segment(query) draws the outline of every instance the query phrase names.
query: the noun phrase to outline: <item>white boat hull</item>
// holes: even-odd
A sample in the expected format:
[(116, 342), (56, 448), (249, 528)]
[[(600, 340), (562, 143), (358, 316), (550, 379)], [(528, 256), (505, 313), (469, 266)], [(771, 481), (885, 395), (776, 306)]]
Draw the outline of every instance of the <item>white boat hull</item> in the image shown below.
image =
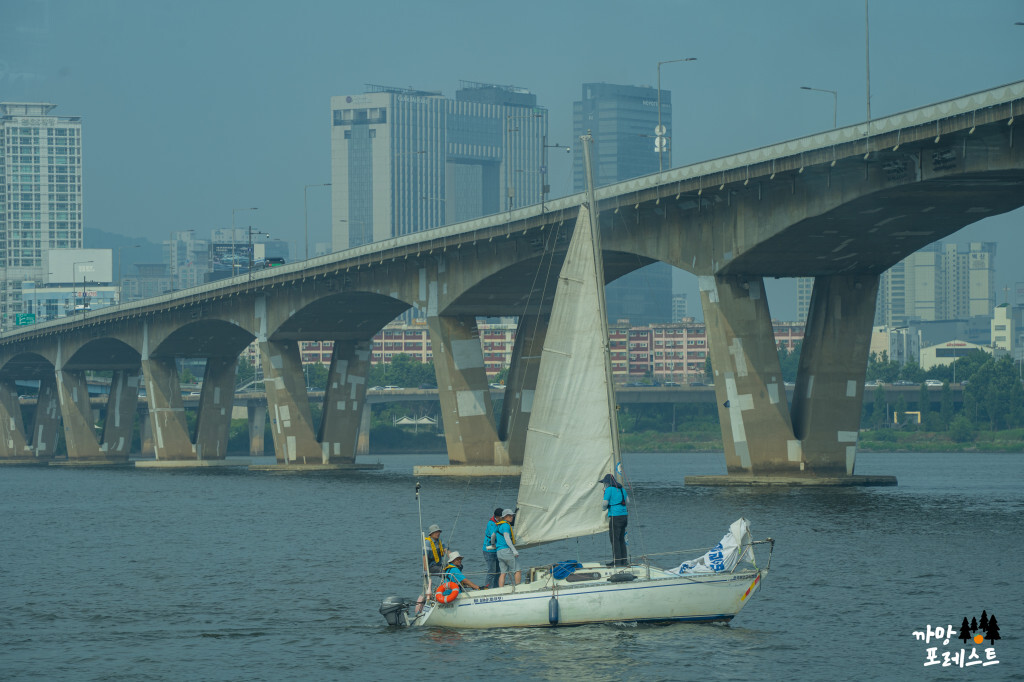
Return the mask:
[[(491, 590), (463, 591), (453, 603), (445, 605), (429, 601), (419, 616), (409, 613), (410, 625), (461, 628), (544, 627), (613, 622), (729, 621), (749, 602), (766, 570), (753, 568), (726, 574), (690, 574), (682, 576), (650, 566), (650, 578), (647, 566), (634, 566), (628, 569), (611, 569), (595, 564), (585, 564), (576, 574), (600, 574), (599, 578), (584, 582), (572, 582), (554, 579), (546, 572), (537, 580), (528, 584)], [(628, 582), (609, 582), (608, 577), (621, 572), (632, 572), (638, 579)], [(551, 599), (557, 598), (557, 622), (551, 623)]]

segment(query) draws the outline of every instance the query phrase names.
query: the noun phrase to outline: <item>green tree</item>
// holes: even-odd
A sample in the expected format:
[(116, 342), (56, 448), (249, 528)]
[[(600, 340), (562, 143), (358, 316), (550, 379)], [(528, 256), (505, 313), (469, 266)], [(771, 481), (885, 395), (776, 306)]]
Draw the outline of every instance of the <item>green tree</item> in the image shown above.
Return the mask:
[(902, 429), (906, 425), (907, 421), (905, 414), (907, 410), (907, 404), (905, 399), (901, 393), (897, 398), (893, 411), (896, 413), (896, 421)]
[(371, 366), (369, 381), (371, 386), (378, 385), (391, 385), (409, 388), (414, 388), (424, 384), (436, 385), (436, 377), (433, 363), (422, 363), (405, 354), (399, 354), (391, 358), (391, 362), (387, 364), (379, 363)]
[(924, 381), (925, 373), (918, 364), (916, 361), (910, 360), (899, 369), (898, 379), (919, 383)]
[(950, 439), (958, 443), (963, 443), (972, 442), (975, 437), (975, 433), (974, 426), (971, 422), (965, 415), (961, 414), (956, 417), (949, 426)]
[(885, 350), (880, 354), (872, 353), (869, 358), (866, 376), (866, 380), (872, 380), (884, 383), (892, 383), (898, 378), (901, 368), (899, 363), (890, 361)]
[(304, 364), (304, 371), (306, 375), (307, 386), (318, 390), (322, 390), (326, 387), (329, 370), (326, 365), (318, 362)]
[(255, 375), (255, 370), (253, 365), (245, 354), (239, 360), (236, 371), (236, 386), (243, 386), (252, 381)]
[(1015, 427), (1024, 424), (1024, 388), (1017, 376), (1014, 364), (1007, 355), (997, 360), (991, 357), (974, 371), (968, 385), (964, 390), (964, 403), (966, 413), (977, 423), (987, 424), (989, 428), (995, 430)]

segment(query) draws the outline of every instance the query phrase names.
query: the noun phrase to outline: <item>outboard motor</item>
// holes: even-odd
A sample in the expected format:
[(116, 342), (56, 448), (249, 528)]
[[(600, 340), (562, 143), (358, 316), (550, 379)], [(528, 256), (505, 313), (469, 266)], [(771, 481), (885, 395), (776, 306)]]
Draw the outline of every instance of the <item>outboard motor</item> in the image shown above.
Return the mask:
[(379, 611), (385, 618), (389, 626), (403, 627), (408, 625), (408, 610), (415, 602), (414, 600), (406, 599), (395, 596), (389, 596), (380, 603)]

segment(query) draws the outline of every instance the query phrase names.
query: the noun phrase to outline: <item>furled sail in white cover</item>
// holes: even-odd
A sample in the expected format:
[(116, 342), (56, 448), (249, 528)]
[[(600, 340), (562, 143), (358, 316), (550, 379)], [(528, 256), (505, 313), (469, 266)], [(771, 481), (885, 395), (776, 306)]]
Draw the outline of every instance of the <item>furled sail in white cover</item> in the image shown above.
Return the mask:
[(606, 531), (608, 522), (602, 509), (603, 487), (597, 480), (612, 472), (618, 457), (609, 362), (607, 354), (608, 335), (604, 302), (603, 275), (590, 223), (590, 209), (582, 205), (559, 279), (545, 340), (527, 435), (516, 517), (516, 546), (527, 546)]

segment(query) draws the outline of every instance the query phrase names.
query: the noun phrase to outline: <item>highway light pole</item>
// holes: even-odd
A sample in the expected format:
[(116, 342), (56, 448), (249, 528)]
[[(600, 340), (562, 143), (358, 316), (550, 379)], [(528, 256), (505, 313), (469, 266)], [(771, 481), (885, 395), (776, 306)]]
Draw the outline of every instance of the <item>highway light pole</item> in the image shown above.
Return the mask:
[(833, 111), (834, 115), (833, 120), (833, 128), (837, 128), (837, 91), (833, 90), (823, 89), (806, 86), (800, 86), (800, 89), (805, 90), (826, 93), (831, 93), (833, 97), (834, 103)]
[[(661, 85), (660, 74), (662, 65), (671, 63), (696, 61), (697, 57), (690, 57), (671, 60), (661, 61), (657, 62), (657, 104), (658, 124), (655, 132), (656, 138), (664, 138), (666, 130), (662, 124), (661, 109)], [(664, 140), (656, 139), (656, 150), (658, 151), (659, 165), (659, 172), (663, 170), (663, 153), (665, 145)]]
[(232, 243), (232, 277), (237, 274), (236, 268), (237, 254), (235, 253), (237, 249), (237, 238), (235, 230), (235, 213), (242, 211), (255, 211), (259, 209), (256, 207), (250, 207), (248, 208), (236, 208), (232, 209), (232, 233), (231, 237)]
[[(86, 289), (86, 277), (83, 271), (83, 282), (82, 305), (82, 311), (84, 316), (85, 309)], [(75, 271), (79, 265), (94, 263), (93, 259), (87, 261), (73, 262), (73, 283), (75, 276)], [(77, 308), (77, 305), (74, 307)], [(73, 290), (74, 292), (74, 285)]]

